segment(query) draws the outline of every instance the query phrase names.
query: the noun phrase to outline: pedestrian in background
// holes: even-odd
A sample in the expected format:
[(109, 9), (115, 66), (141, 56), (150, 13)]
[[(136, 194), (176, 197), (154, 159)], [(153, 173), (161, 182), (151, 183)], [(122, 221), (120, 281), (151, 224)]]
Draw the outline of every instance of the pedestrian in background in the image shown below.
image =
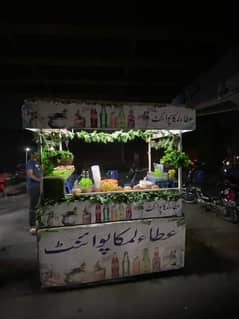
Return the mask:
[(26, 168), (26, 184), (27, 192), (29, 195), (29, 201), (30, 199), (29, 208), (29, 217), (30, 231), (32, 235), (36, 235), (36, 210), (38, 206), (40, 198), (40, 185), (41, 177), (40, 164), (38, 160), (39, 156), (39, 154), (35, 151), (31, 151), (30, 156), (31, 154), (31, 159), (27, 161)]

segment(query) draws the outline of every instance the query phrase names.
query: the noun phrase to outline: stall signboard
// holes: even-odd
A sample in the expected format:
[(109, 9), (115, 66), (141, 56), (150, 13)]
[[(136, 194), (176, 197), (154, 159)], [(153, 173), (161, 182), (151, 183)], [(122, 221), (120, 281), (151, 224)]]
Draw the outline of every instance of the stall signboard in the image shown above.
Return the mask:
[(182, 268), (184, 266), (185, 240), (185, 221), (183, 217), (179, 218), (175, 218), (171, 217), (166, 219), (150, 219), (131, 221), (127, 221), (94, 225), (88, 225), (42, 229), (38, 230), (38, 252), (40, 268), (41, 283), (43, 287), (73, 285), (122, 278), (144, 274), (164, 271)]
[(111, 130), (128, 129), (150, 129), (183, 130), (194, 130), (196, 126), (196, 117), (195, 110), (189, 108), (170, 105), (150, 104), (121, 104), (99, 103), (86, 102), (82, 101), (76, 102), (63, 102), (43, 100), (26, 100), (22, 108), (22, 112), (23, 128), (48, 128), (56, 129), (60, 128), (89, 129), (107, 129)]
[(123, 220), (130, 220), (150, 218), (154, 218), (176, 216), (182, 216), (182, 199), (175, 200), (177, 201), (160, 199), (155, 201), (143, 201), (136, 204), (112, 203), (101, 205), (99, 203), (95, 203), (88, 200), (84, 201), (79, 201), (77, 200), (69, 202), (65, 201), (61, 203), (56, 203), (52, 205), (49, 204), (41, 209), (41, 213), (39, 215), (39, 228), (47, 227), (70, 226), (84, 224), (112, 222)]

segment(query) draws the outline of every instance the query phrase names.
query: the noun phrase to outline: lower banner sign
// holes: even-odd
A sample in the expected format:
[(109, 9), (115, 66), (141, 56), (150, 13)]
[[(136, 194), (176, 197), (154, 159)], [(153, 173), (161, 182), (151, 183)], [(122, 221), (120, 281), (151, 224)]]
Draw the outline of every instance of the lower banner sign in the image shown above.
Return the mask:
[(118, 222), (103, 224), (98, 224), (42, 229), (38, 230), (38, 243), (41, 283), (43, 287), (58, 286), (63, 286), (108, 280), (149, 273), (181, 268), (184, 266), (185, 237), (185, 225), (183, 217), (179, 218), (157, 219), (150, 219)]

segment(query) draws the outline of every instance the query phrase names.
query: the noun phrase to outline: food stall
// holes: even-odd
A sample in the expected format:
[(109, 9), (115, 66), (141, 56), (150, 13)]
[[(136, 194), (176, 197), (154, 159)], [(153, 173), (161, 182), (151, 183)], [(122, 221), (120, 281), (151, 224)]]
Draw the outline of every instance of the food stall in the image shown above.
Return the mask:
[[(137, 137), (143, 138), (148, 146), (148, 170), (141, 180), (129, 184), (120, 182), (114, 172), (106, 180), (101, 177), (102, 168), (97, 165), (97, 159), (89, 172), (84, 172), (78, 182), (69, 183), (74, 168), (70, 161), (61, 174), (62, 165), (55, 167), (42, 181), (42, 202), (38, 212), (37, 239), (41, 287), (69, 286), (120, 279), (146, 274), (177, 269), (184, 267), (185, 239), (185, 225), (180, 192), (181, 184), (181, 168), (188, 160), (181, 148), (182, 132), (195, 130), (195, 111), (188, 108), (156, 104), (125, 104), (99, 103), (87, 101), (42, 100), (26, 100), (22, 108), (23, 128), (35, 130), (41, 150), (42, 157), (50, 158), (52, 146), (62, 152), (62, 141), (77, 137), (88, 143), (108, 143), (116, 141), (127, 142)], [(151, 147), (164, 149), (160, 163), (151, 163)]]

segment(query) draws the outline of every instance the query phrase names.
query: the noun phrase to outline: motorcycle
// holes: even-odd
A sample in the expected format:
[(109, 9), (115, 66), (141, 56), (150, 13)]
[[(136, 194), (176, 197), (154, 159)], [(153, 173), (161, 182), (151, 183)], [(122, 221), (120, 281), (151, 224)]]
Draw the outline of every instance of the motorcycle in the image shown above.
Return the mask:
[(199, 165), (193, 165), (189, 170), (185, 184), (185, 186), (182, 191), (182, 198), (185, 203), (198, 203), (202, 205), (206, 210), (211, 211), (211, 210), (215, 211), (217, 216), (220, 215), (224, 219), (231, 222), (236, 223), (239, 221), (239, 189), (237, 192), (235, 185), (229, 182), (229, 180), (224, 178), (222, 182), (218, 183), (214, 189), (214, 194), (210, 194), (209, 192), (205, 191), (205, 173), (202, 166), (201, 168)]

